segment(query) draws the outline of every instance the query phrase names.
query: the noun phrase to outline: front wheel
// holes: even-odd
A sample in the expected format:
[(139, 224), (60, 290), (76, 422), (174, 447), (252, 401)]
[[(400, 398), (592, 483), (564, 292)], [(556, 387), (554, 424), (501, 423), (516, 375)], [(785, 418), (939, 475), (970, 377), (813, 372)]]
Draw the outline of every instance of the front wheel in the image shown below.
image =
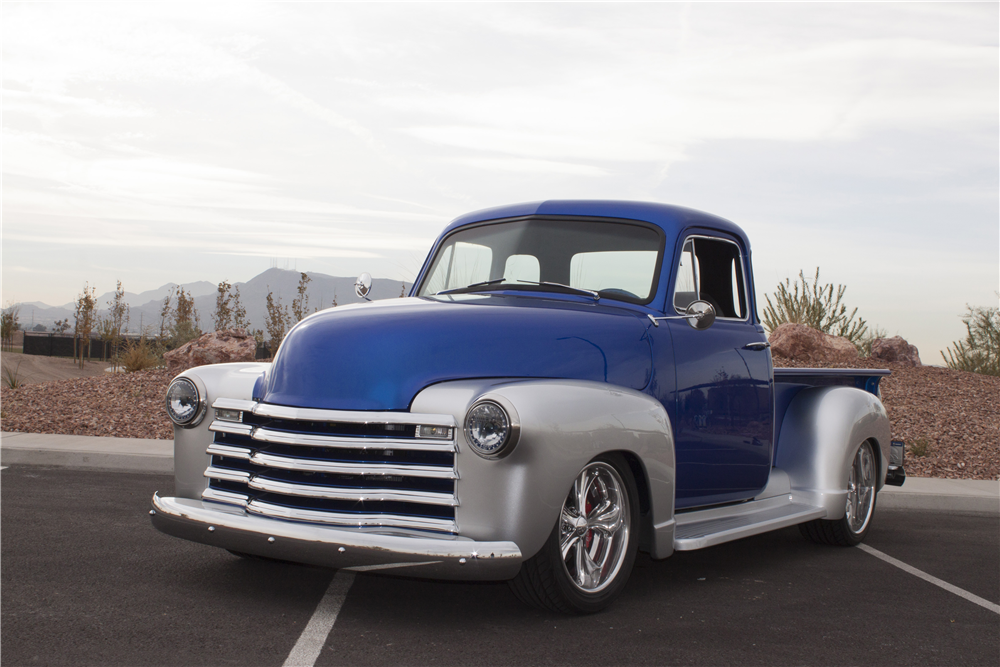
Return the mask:
[(876, 465), (872, 445), (868, 440), (861, 444), (856, 453), (849, 472), (845, 516), (838, 520), (816, 520), (800, 525), (800, 531), (806, 537), (815, 542), (840, 546), (855, 546), (863, 541), (868, 531), (876, 502)]
[(620, 455), (607, 455), (596, 459), (585, 467), (576, 478), (564, 502), (554, 529), (539, 553), (524, 562), (518, 574), (509, 584), (517, 597), (528, 604), (565, 613), (593, 613), (608, 607), (625, 587), (633, 566), (638, 546), (639, 504), (634, 478), (630, 468)]

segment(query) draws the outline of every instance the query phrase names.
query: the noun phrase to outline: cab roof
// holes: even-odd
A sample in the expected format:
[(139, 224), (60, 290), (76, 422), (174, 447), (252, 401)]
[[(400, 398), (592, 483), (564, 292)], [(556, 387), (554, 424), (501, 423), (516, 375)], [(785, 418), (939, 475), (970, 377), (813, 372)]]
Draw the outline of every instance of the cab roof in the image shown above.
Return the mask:
[(725, 232), (742, 240), (745, 248), (749, 251), (749, 241), (744, 231), (735, 223), (717, 216), (688, 208), (667, 204), (631, 201), (605, 200), (548, 200), (546, 201), (515, 204), (479, 210), (461, 216), (453, 220), (445, 229), (442, 237), (459, 227), (472, 223), (494, 220), (525, 217), (534, 215), (613, 218), (643, 221), (660, 227), (668, 238), (676, 238), (685, 228), (702, 226)]

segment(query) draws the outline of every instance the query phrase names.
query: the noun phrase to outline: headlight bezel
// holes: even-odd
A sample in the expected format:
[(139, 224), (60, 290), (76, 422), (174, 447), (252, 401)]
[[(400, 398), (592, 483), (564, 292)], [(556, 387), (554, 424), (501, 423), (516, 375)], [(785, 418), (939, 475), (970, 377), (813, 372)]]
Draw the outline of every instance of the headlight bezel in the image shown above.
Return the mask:
[[(165, 407), (168, 417), (175, 426), (183, 428), (193, 428), (199, 425), (203, 420), (207, 412), (207, 397), (204, 388), (200, 386), (200, 383), (189, 377), (178, 377), (172, 380), (165, 395)], [(182, 384), (187, 385), (193, 390), (196, 398), (196, 406), (193, 415), (185, 421), (179, 420), (171, 408), (171, 393), (174, 388)]]
[[(509, 401), (499, 396), (487, 395), (479, 398), (470, 406), (466, 413), (463, 425), (465, 439), (472, 451), (483, 458), (491, 460), (498, 460), (509, 456), (517, 445), (520, 437), (521, 427), (517, 413)], [(507, 426), (506, 436), (500, 444), (492, 449), (483, 449), (477, 444), (472, 432), (471, 420), (478, 408), (488, 405), (492, 406), (499, 410), (506, 422)]]

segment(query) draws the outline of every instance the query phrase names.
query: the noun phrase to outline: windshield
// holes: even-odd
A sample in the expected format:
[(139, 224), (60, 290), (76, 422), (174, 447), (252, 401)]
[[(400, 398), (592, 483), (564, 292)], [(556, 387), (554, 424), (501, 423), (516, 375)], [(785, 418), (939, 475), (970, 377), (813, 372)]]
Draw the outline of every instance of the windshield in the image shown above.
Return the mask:
[(663, 235), (653, 227), (625, 222), (539, 219), (527, 219), (482, 225), (460, 230), (450, 235), (440, 247), (418, 292), (418, 296), (428, 296), (447, 291), (475, 291), (516, 289), (578, 292), (582, 290), (596, 293), (604, 297), (639, 303), (649, 302), (655, 290)]

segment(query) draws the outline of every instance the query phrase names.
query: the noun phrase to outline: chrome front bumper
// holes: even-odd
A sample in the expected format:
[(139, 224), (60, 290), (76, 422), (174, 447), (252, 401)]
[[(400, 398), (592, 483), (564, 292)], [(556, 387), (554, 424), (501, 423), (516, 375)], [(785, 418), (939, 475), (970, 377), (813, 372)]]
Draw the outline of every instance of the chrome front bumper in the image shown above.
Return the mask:
[(459, 537), (421, 537), (389, 534), (270, 519), (251, 515), (236, 507), (184, 498), (163, 497), (153, 494), (151, 516), (154, 527), (169, 535), (226, 549), (271, 558), (353, 571), (383, 571), (388, 574), (425, 578), (464, 580), (505, 580), (516, 576), (522, 561), (521, 551), (514, 542), (479, 542)]

